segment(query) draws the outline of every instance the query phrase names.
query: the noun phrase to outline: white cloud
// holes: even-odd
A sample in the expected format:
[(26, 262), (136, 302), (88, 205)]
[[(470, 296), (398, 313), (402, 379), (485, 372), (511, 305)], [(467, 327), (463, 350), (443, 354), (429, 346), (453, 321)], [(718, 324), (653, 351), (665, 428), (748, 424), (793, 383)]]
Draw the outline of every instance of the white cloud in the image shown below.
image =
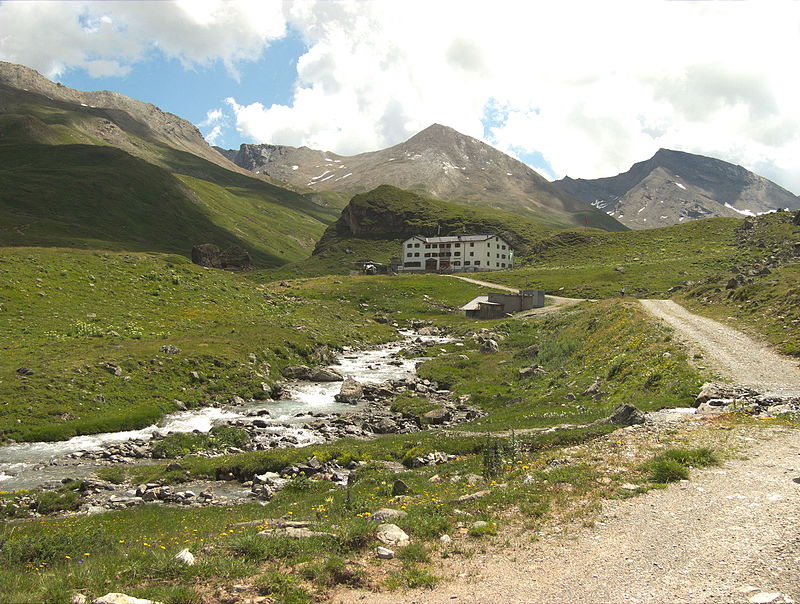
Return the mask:
[[(401, 141), (436, 121), (520, 155), (538, 152), (551, 167), (551, 176), (600, 177), (620, 172), (664, 147), (717, 156), (753, 169), (800, 193), (800, 80), (795, 75), (800, 48), (800, 2), (711, 3), (630, 1), (598, 2), (521, 2), (513, 0), (436, 0), (240, 2), (181, 0), (173, 2), (0, 2), (0, 57), (56, 74), (71, 66), (85, 67), (97, 75), (131, 70), (155, 48), (189, 67), (222, 61), (234, 75), (237, 63), (259, 57), (265, 46), (291, 29), (301, 35), (308, 49), (299, 59), (292, 101), (277, 106), (231, 98), (225, 108), (245, 139), (311, 147), (348, 154), (381, 148)], [(485, 132), (484, 117), (494, 118)]]
[(491, 105), (498, 122), (491, 124), (487, 140), (503, 150), (524, 153), (540, 152), (552, 168), (553, 176), (597, 177), (615, 174), (650, 156), (661, 146), (709, 154), (759, 170), (800, 192), (798, 79), (794, 77), (796, 56), (800, 56), (800, 5), (792, 3), (660, 3), (648, 2), (571, 3), (496, 2), (489, 9), (485, 2), (400, 0), (392, 2), (301, 2), (287, 4), (287, 22), (303, 35), (310, 49), (298, 62), (297, 88), (291, 103), (285, 105), (231, 104), (241, 133), (252, 140), (314, 147), (347, 154), (384, 147), (401, 141), (435, 121), (482, 139), (484, 114)]
[(188, 68), (221, 60), (231, 73), (236, 75), (236, 66), (239, 61), (257, 59), (269, 42), (286, 34), (281, 0), (241, 0), (234, 2), (219, 0), (181, 0), (173, 2), (56, 2), (32, 0), (23, 2), (0, 2), (0, 58), (32, 67), (51, 77), (56, 77), (69, 67), (84, 67), (92, 76), (125, 75), (134, 64), (147, 58), (149, 52), (158, 48), (165, 56), (179, 60)]
[(216, 145), (217, 141), (222, 135), (222, 127), (219, 125), (215, 125), (208, 134), (206, 134), (204, 138), (209, 145)]

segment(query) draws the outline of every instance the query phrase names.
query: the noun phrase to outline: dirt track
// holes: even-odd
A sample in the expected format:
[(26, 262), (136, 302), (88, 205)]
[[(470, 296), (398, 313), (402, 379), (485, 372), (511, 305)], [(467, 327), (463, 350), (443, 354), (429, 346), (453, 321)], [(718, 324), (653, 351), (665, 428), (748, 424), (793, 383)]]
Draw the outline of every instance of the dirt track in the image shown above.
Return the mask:
[(777, 594), (773, 602), (787, 602), (800, 597), (800, 439), (800, 431), (785, 428), (751, 428), (734, 436), (747, 446), (749, 459), (731, 461), (723, 466), (694, 472), (693, 480), (628, 500), (607, 502), (596, 526), (570, 536), (554, 535), (532, 542), (527, 534), (515, 535), (486, 554), (446, 563), (445, 572), (456, 576), (455, 580), (433, 589), (389, 594), (349, 593), (340, 595), (336, 602), (403, 603), (521, 603), (711, 602), (715, 603), (746, 602), (758, 592)]
[(763, 344), (736, 330), (711, 319), (693, 314), (672, 300), (641, 300), (642, 305), (653, 315), (663, 320), (676, 330), (679, 339), (687, 343), (690, 349), (699, 349), (703, 355), (703, 362), (718, 373), (722, 379), (766, 393), (800, 394), (800, 366), (796, 360), (781, 356)]
[[(482, 603), (540, 602), (544, 603), (635, 602), (793, 602), (800, 594), (800, 431), (789, 428), (742, 427), (733, 436), (744, 445), (747, 458), (730, 461), (720, 468), (695, 471), (692, 480), (625, 501), (606, 502), (598, 524), (570, 536), (549, 536), (533, 543), (526, 534), (509, 536), (508, 541), (472, 558), (446, 561), (442, 571), (455, 579), (434, 589), (391, 594), (342, 593), (337, 602), (428, 603), (459, 602)], [(645, 308), (674, 327), (679, 338), (705, 355), (702, 361), (736, 384), (769, 391), (790, 392), (800, 390), (800, 369), (795, 361), (782, 357), (741, 333), (712, 320), (692, 314), (670, 300), (644, 300)]]

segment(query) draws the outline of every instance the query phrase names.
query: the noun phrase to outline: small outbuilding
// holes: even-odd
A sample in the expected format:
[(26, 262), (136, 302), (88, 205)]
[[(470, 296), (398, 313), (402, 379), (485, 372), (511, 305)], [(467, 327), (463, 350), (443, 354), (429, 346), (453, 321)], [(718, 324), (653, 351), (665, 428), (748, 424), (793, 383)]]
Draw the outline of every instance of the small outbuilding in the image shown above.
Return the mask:
[(543, 290), (521, 290), (517, 293), (506, 293), (492, 292), (485, 296), (479, 296), (462, 306), (460, 310), (464, 311), (466, 317), (477, 319), (492, 319), (501, 318), (509, 314), (543, 307), (545, 294)]

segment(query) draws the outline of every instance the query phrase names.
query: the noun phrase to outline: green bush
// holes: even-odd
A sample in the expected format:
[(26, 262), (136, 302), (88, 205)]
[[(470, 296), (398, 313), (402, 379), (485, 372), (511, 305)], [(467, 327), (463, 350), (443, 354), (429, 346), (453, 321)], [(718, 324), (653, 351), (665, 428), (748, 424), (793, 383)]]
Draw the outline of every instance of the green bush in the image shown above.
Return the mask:
[(301, 574), (305, 579), (313, 581), (319, 585), (325, 587), (333, 587), (337, 585), (347, 585), (351, 587), (359, 587), (363, 585), (365, 581), (364, 573), (356, 566), (348, 563), (342, 558), (338, 556), (332, 556), (320, 562), (307, 565), (302, 569)]
[(719, 459), (713, 450), (707, 447), (691, 449), (680, 448), (670, 449), (657, 456), (656, 458), (673, 460), (685, 466), (692, 467), (704, 467), (719, 464)]
[(62, 491), (45, 491), (40, 493), (36, 498), (35, 511), (44, 515), (62, 511), (72, 511), (76, 510), (80, 507), (82, 500), (79, 493), (74, 491)]
[(659, 483), (666, 483), (689, 479), (689, 472), (688, 468), (677, 461), (670, 459), (657, 459), (649, 463), (649, 477), (652, 482)]

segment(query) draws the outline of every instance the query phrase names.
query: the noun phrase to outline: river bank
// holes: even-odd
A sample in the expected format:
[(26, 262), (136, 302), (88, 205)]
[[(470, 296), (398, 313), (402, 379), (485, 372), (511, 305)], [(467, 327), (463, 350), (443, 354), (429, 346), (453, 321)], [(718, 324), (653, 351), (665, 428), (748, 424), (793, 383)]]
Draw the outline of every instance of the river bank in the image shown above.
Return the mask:
[[(158, 446), (178, 434), (206, 434), (222, 427), (236, 428), (246, 434), (246, 444), (196, 452), (195, 456), (212, 456), (285, 447), (300, 447), (346, 437), (368, 439), (375, 435), (414, 432), (437, 426), (452, 426), (478, 416), (481, 412), (460, 400), (453, 400), (448, 391), (439, 389), (437, 383), (416, 378), (416, 366), (437, 348), (452, 342), (452, 338), (429, 331), (423, 333), (401, 332), (402, 340), (363, 350), (343, 350), (327, 370), (340, 377), (334, 381), (318, 382), (290, 380), (279, 383), (277, 400), (249, 400), (233, 397), (228, 405), (176, 412), (166, 417), (161, 423), (137, 430), (82, 436), (59, 442), (18, 443), (0, 448), (0, 489), (8, 492), (33, 489), (58, 490), (69, 484), (80, 482), (81, 510), (92, 513), (154, 501), (192, 505), (225, 504), (252, 497), (264, 497), (264, 488), (251, 490), (252, 484), (240, 485), (234, 476), (219, 476), (221, 480), (184, 484), (179, 489), (163, 484), (138, 485), (118, 484), (97, 477), (114, 475), (113, 469), (163, 462), (163, 449)], [(428, 420), (392, 407), (392, 400), (403, 394), (424, 395), (438, 411)], [(315, 471), (346, 477), (346, 468), (315, 467)], [(357, 384), (357, 394), (343, 397), (340, 393)], [(30, 495), (22, 494), (19, 504), (24, 507)]]

